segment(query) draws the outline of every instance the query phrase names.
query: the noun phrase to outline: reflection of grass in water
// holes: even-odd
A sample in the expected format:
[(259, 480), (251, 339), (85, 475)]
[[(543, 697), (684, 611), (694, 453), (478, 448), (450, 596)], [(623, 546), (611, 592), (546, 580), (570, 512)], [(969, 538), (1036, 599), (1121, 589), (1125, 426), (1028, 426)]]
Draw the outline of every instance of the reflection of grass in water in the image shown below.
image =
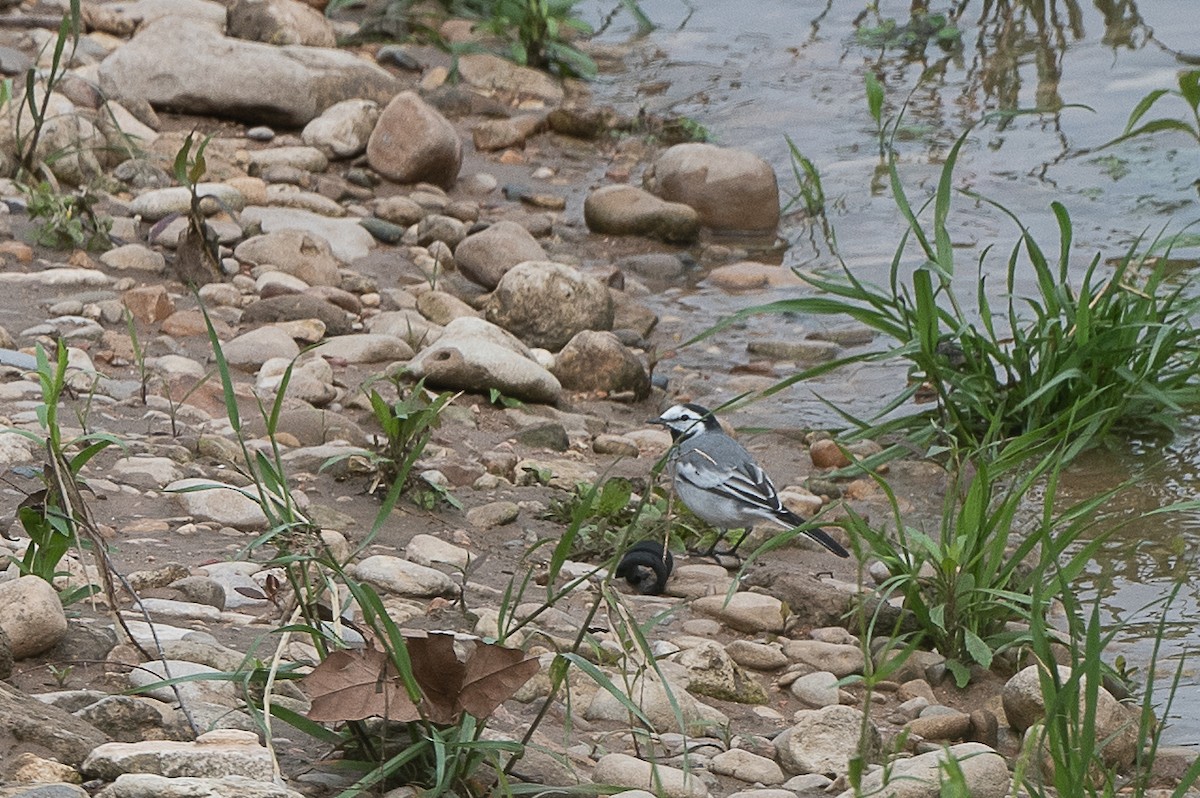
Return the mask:
[(1127, 160), (1114, 155), (1108, 155), (1092, 159), (1090, 162), (1099, 166), (1102, 172), (1111, 178), (1112, 180), (1117, 181), (1128, 175), (1130, 170)]

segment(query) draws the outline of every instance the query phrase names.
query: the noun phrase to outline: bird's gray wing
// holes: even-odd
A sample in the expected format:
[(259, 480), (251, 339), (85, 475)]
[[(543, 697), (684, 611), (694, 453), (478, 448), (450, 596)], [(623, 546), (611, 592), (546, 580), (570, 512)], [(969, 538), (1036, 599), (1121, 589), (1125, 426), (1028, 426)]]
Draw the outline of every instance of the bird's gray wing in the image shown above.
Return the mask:
[[(776, 489), (767, 475), (735, 441), (718, 441), (706, 447), (697, 446), (679, 452), (675, 462), (676, 475), (687, 482), (711, 492), (728, 497), (746, 506), (773, 512), (778, 510), (781, 505)], [(733, 444), (722, 449), (721, 443)], [(720, 463), (733, 463), (732, 467)]]

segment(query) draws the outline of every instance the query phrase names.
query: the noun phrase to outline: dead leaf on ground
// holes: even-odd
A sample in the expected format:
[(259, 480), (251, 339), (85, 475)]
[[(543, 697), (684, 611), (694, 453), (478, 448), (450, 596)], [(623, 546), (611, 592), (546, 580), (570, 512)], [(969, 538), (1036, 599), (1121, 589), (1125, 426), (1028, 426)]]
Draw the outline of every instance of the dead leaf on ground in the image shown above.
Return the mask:
[(405, 632), (404, 636), (414, 678), (424, 695), (419, 708), (410, 701), (401, 679), (386, 653), (372, 648), (361, 651), (341, 651), (333, 653), (302, 681), (312, 700), (312, 707), (308, 714), (310, 720), (327, 722), (358, 720), (373, 716), (404, 722), (419, 720), (423, 716), (434, 724), (447, 725), (456, 722), (464, 711), (478, 718), (485, 718), (537, 673), (539, 666), (536, 659), (526, 657), (523, 651), (477, 640), (464, 663), (457, 657), (453, 634)]

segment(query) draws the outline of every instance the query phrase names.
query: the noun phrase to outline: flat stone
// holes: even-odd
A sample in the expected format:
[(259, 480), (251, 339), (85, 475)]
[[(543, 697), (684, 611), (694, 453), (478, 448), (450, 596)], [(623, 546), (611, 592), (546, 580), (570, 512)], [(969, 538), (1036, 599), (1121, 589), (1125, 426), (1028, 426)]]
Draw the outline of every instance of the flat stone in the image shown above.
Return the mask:
[(246, 531), (264, 529), (267, 523), (267, 518), (258, 502), (242, 491), (223, 483), (201, 478), (186, 478), (166, 485), (165, 490), (173, 494), (185, 513), (198, 519), (214, 521), (222, 525)]
[(274, 775), (269, 750), (258, 743), (257, 735), (251, 732), (231, 730), (219, 730), (200, 735), (194, 742), (150, 741), (135, 743), (106, 743), (93, 750), (81, 767), (87, 777), (113, 781), (124, 773), (150, 773), (167, 777), (221, 778), (237, 776), (269, 783)]
[(775, 597), (757, 593), (739, 592), (731, 596), (727, 603), (724, 595), (703, 596), (692, 601), (692, 607), (697, 611), (716, 618), (731, 628), (747, 633), (770, 632), (778, 633), (783, 631), (786, 619), (786, 614), (783, 603)]
[(456, 586), (449, 576), (436, 569), (420, 565), (398, 557), (387, 555), (373, 555), (363, 560), (352, 568), (353, 575), (358, 579), (399, 595), (423, 598), (451, 595), (456, 592)]
[(651, 791), (656, 795), (666, 798), (707, 798), (709, 791), (697, 775), (664, 765), (655, 765), (627, 754), (613, 753), (601, 757), (593, 768), (592, 779), (595, 783), (615, 785)]

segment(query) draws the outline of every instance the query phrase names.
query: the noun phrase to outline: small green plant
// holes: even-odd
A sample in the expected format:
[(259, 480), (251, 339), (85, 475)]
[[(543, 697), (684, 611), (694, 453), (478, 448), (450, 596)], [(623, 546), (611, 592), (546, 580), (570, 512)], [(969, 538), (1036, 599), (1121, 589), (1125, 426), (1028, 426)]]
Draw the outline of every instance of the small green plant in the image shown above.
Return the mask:
[(489, 402), (493, 405), (505, 408), (517, 408), (524, 407), (524, 403), (520, 400), (513, 397), (507, 396), (494, 386), (488, 389)]
[[(121, 445), (118, 439), (106, 433), (85, 434), (71, 440), (64, 440), (58, 414), (67, 388), (67, 349), (60, 341), (53, 362), (41, 346), (37, 347), (37, 373), (42, 392), (42, 402), (36, 410), (42, 430), (41, 434), (25, 430), (12, 430), (43, 446), (45, 455), (41, 476), (45, 487), (23, 499), (17, 510), (17, 516), (30, 541), (21, 559), (10, 558), (21, 574), (37, 576), (49, 582), (66, 573), (59, 570), (60, 563), (70, 550), (81, 552), (88, 546), (105, 566), (101, 573), (107, 584), (109, 574), (101, 536), (96, 528), (83, 493), (87, 487), (79, 473), (91, 459), (111, 445)], [(88, 584), (59, 595), (65, 605), (94, 594), (98, 588)]]
[(177, 153), (173, 165), (173, 174), (177, 182), (188, 189), (190, 196), (187, 228), (176, 249), (175, 271), (180, 279), (187, 286), (198, 286), (222, 280), (219, 256), (219, 239), (215, 232), (207, 223), (201, 204), (198, 186), (208, 169), (204, 153), (212, 136), (205, 137), (197, 146), (194, 141), (194, 133), (189, 133)]
[(47, 664), (47, 671), (54, 680), (59, 689), (64, 689), (74, 670), (74, 666), (68, 664), (62, 667), (59, 667), (53, 663)]
[(40, 245), (58, 249), (69, 248), (81, 248), (91, 250), (107, 249), (111, 244), (109, 233), (112, 222), (110, 218), (98, 215), (93, 207), (99, 198), (84, 187), (70, 194), (60, 194), (44, 181), (24, 188), (27, 198), (27, 211), (31, 219), (39, 222), (36, 234), (36, 242)]
[[(1180, 132), (1191, 138), (1200, 145), (1200, 70), (1184, 70), (1177, 77), (1178, 89), (1157, 89), (1147, 94), (1139, 101), (1130, 114), (1124, 130), (1120, 136), (1102, 146), (1106, 147), (1133, 138), (1167, 131)], [(1183, 100), (1189, 112), (1186, 118), (1162, 117), (1142, 122), (1147, 113), (1164, 97), (1176, 97)]]
[[(400, 492), (409, 492), (418, 505), (431, 508), (442, 500), (461, 509), (461, 504), (451, 495), (446, 487), (419, 479), (411, 470), (423, 453), (440, 421), (441, 412), (458, 395), (448, 392), (433, 394), (424, 387), (424, 379), (411, 384), (401, 373), (389, 378), (381, 378), (392, 386), (397, 398), (393, 401), (387, 400), (373, 384), (365, 387), (374, 416), (383, 433), (383, 439), (378, 442), (378, 451), (368, 457), (376, 475), (368, 492), (376, 492), (381, 485), (399, 486)], [(323, 470), (348, 456), (335, 456), (321, 465)]]
[(811, 217), (822, 216), (825, 212), (825, 196), (819, 171), (814, 163), (800, 151), (793, 139), (789, 136), (784, 136), (788, 145), (793, 174), (796, 184), (796, 192), (791, 195), (783, 210), (785, 213), (797, 207)]
[[(52, 53), (50, 69), (45, 73), (42, 83), (40, 102), (38, 95), (38, 73), (35, 67), (30, 67), (25, 74), (23, 108), (17, 109), (15, 133), (18, 153), (19, 178), (25, 180), (33, 179), (41, 171), (42, 165), (38, 160), (39, 144), (48, 119), (49, 103), (56, 87), (65, 74), (69, 63), (74, 57), (82, 33), (81, 0), (70, 0), (67, 13), (62, 17)], [(5, 80), (0, 98), (0, 106), (7, 105), (13, 95), (11, 81)], [(32, 130), (21, 130), (25, 112), (29, 115)], [(72, 45), (65, 61), (63, 57), (68, 42)]]
[[(876, 478), (892, 505), (891, 528), (877, 528), (851, 509), (844, 523), (852, 539), (862, 547), (859, 558), (876, 557), (891, 574), (878, 588), (885, 598), (899, 597), (918, 625), (917, 641), (941, 653), (960, 687), (970, 680), (970, 665), (991, 668), (995, 657), (1027, 641), (1027, 636), (1008, 625), (1045, 612), (1049, 598), (1037, 586), (1049, 563), (1054, 563), (1066, 585), (1081, 573), (1105, 538), (1093, 534), (1085, 545), (1079, 542), (1093, 527), (1095, 510), (1116, 492), (1106, 492), (1058, 512), (1053, 506), (1064, 453), (1060, 446), (1029, 465), (1028, 451), (1018, 442), (989, 457), (963, 462), (953, 459), (943, 507), (935, 529), (925, 530), (902, 518), (897, 501), (886, 483)], [(1020, 527), (1027, 496), (1038, 485), (1044, 492), (1042, 513), (1010, 548), (1011, 532)], [(1028, 560), (1043, 564), (1041, 568), (1030, 568)]]
[[(963, 297), (956, 283), (955, 253), (948, 228), (955, 164), (970, 131), (959, 137), (946, 157), (936, 192), (925, 208), (913, 209), (901, 181), (888, 128), (881, 120), (882, 88), (868, 73), (868, 99), (883, 140), (894, 199), (908, 225), (892, 259), (889, 284), (881, 288), (862, 282), (844, 265), (840, 277), (799, 275), (824, 295), (799, 297), (749, 309), (726, 320), (702, 337), (753, 314), (765, 312), (834, 315), (850, 318), (894, 341), (890, 349), (853, 355), (794, 374), (766, 393), (849, 364), (897, 359), (909, 362), (910, 382), (879, 414), (889, 414), (913, 400), (932, 399), (928, 410), (913, 412), (880, 425), (851, 418), (867, 436), (876, 437), (898, 431), (933, 449), (950, 444), (980, 452), (1003, 441), (1039, 431), (1051, 445), (1065, 432), (1074, 440), (1073, 453), (1093, 444), (1114, 428), (1151, 426), (1172, 429), (1185, 409), (1200, 403), (1200, 334), (1193, 322), (1200, 302), (1187, 291), (1187, 280), (1168, 284), (1163, 259), (1136, 254), (1138, 241), (1109, 273), (1104, 270), (1100, 255), (1093, 256), (1081, 279), (1072, 279), (1073, 229), (1067, 209), (1055, 201), (1051, 207), (1060, 232), (1057, 252), (1045, 253), (1022, 222), (1006, 209), (982, 197), (973, 198), (996, 208), (1015, 222), (1019, 237), (1006, 256), (1006, 297), (1000, 308), (993, 304), (984, 267), (992, 253), (990, 246), (980, 254), (971, 295)], [(1016, 287), (1026, 273), (1034, 276), (1036, 294), (1020, 296)], [(933, 219), (928, 229), (919, 215), (931, 207)]]
[(484, 27), (496, 34), (509, 37), (509, 55), (517, 64), (555, 71), (565, 76), (580, 77), (593, 77), (597, 70), (595, 62), (587, 55), (570, 43), (569, 31), (586, 35), (592, 32), (591, 27), (576, 15), (575, 7), (579, 0), (497, 0), (491, 7), (491, 17), (484, 22)]

